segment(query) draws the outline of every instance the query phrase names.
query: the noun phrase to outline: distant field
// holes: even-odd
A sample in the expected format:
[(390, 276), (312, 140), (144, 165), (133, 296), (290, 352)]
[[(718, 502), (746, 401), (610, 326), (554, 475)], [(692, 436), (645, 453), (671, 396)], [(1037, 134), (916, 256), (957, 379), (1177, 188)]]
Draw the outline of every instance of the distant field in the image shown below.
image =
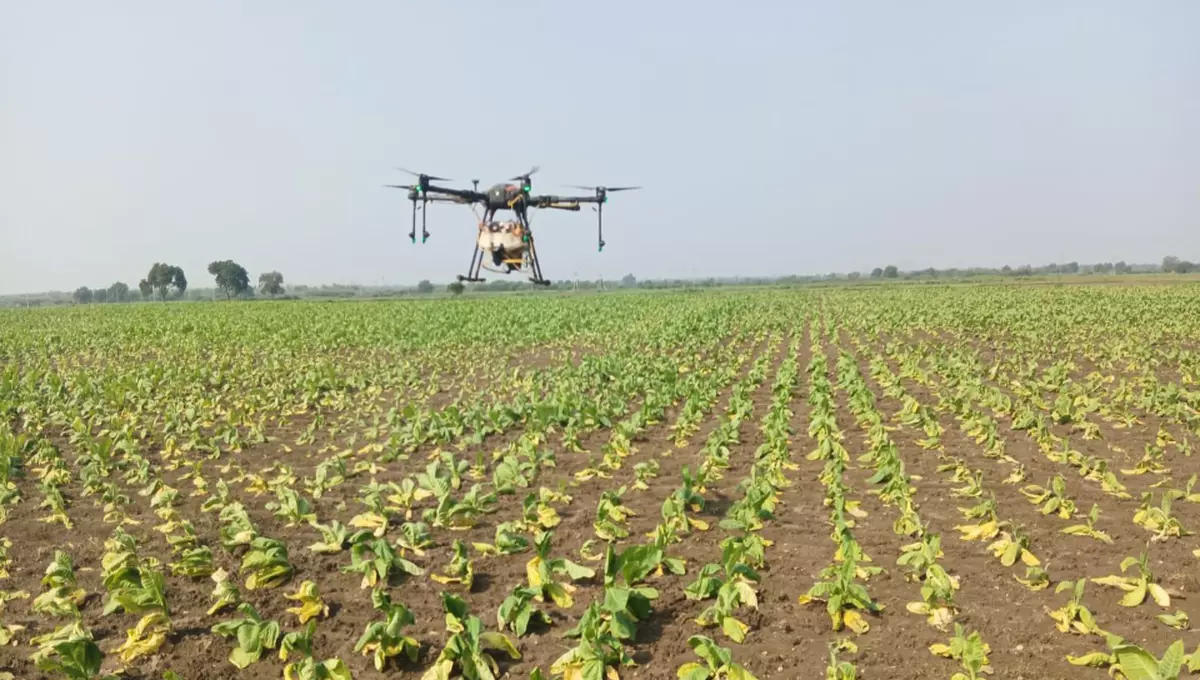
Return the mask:
[(87, 678), (117, 672), (128, 678), (269, 678), (491, 677), (488, 657), (505, 677), (600, 678), (608, 666), (625, 678), (670, 678), (711, 641), (758, 678), (821, 677), (833, 654), (864, 678), (966, 677), (989, 664), (995, 678), (1106, 678), (1108, 664), (1148, 652), (1160, 658), (1175, 639), (1194, 649), (1187, 615), (1197, 610), (1200, 438), (1200, 283), (1164, 276), (1121, 276), (1100, 285), (866, 285), (379, 301), (147, 304), (0, 310), (0, 672), (16, 678)]

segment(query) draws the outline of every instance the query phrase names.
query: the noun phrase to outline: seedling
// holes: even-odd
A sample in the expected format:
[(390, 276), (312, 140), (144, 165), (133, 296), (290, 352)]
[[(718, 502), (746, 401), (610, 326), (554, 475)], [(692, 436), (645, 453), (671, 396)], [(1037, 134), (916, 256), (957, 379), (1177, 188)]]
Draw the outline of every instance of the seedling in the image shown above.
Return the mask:
[(313, 618), (329, 616), (329, 606), (322, 600), (315, 583), (309, 580), (305, 580), (300, 585), (296, 592), (285, 596), (288, 599), (300, 603), (295, 607), (290, 607), (285, 611), (296, 615), (300, 624), (304, 624)]
[(719, 646), (712, 639), (699, 635), (688, 638), (688, 644), (704, 663), (688, 662), (677, 668), (677, 675), (680, 680), (758, 680), (746, 668), (732, 660), (732, 651), (728, 648)]
[(1092, 582), (1102, 585), (1119, 588), (1126, 593), (1119, 602), (1124, 607), (1135, 607), (1141, 604), (1148, 596), (1160, 606), (1166, 608), (1170, 606), (1171, 598), (1167, 591), (1156, 582), (1148, 566), (1148, 555), (1144, 550), (1140, 557), (1127, 557), (1120, 563), (1120, 568), (1123, 575), (1131, 566), (1137, 566), (1137, 577), (1129, 577), (1113, 575), (1091, 579)]
[(439, 680), (453, 677), (456, 671), (464, 680), (495, 680), (499, 673), (499, 665), (495, 658), (494, 652), (506, 653), (511, 659), (520, 659), (521, 655), (507, 636), (497, 632), (485, 632), (479, 618), (469, 614), (466, 604), (462, 599), (448, 593), (442, 593), (443, 607), (446, 614), (446, 627), (451, 635), (430, 669), (422, 676), (422, 680)]
[(1021, 493), (1027, 497), (1033, 504), (1039, 507), (1040, 512), (1044, 515), (1056, 514), (1063, 519), (1070, 519), (1076, 509), (1075, 501), (1067, 496), (1065, 479), (1060, 475), (1055, 475), (1045, 487), (1037, 485), (1027, 485), (1021, 489)]
[(373, 607), (384, 614), (384, 620), (370, 622), (354, 646), (354, 651), (373, 656), (374, 667), (379, 671), (383, 671), (390, 659), (402, 656), (413, 662), (417, 660), (421, 644), (414, 638), (402, 633), (402, 629), (415, 623), (412, 613), (404, 604), (392, 601), (389, 595), (383, 590), (373, 590), (371, 596)]
[(951, 675), (951, 680), (978, 680), (984, 674), (991, 674), (992, 670), (987, 656), (990, 652), (990, 646), (983, 640), (978, 632), (974, 631), (967, 635), (961, 625), (955, 623), (955, 632), (948, 644), (937, 643), (929, 647), (931, 653), (959, 661), (964, 671)]
[(1098, 520), (1100, 513), (1099, 505), (1093, 504), (1088, 514), (1086, 523), (1073, 525), (1063, 528), (1061, 532), (1069, 535), (1084, 536), (1095, 539), (1107, 544), (1112, 544), (1113, 540), (1107, 533), (1096, 528), (1095, 525)]
[(1071, 590), (1071, 598), (1067, 603), (1058, 609), (1048, 612), (1049, 616), (1054, 620), (1059, 631), (1085, 635), (1105, 635), (1104, 631), (1099, 628), (1090, 609), (1082, 603), (1086, 582), (1083, 578), (1076, 581), (1062, 581), (1055, 587), (1055, 594)]

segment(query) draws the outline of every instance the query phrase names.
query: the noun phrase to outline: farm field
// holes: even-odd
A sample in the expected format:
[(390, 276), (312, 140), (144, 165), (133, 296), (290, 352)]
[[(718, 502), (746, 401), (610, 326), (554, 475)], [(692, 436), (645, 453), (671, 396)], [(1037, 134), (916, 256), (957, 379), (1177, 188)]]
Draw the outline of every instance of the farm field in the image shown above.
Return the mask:
[(351, 302), (143, 304), (0, 311), (0, 678), (202, 678), (547, 678), (868, 678), (1170, 678), (1200, 666), (1189, 614), (1200, 612), (1200, 283), (1142, 286), (875, 286)]

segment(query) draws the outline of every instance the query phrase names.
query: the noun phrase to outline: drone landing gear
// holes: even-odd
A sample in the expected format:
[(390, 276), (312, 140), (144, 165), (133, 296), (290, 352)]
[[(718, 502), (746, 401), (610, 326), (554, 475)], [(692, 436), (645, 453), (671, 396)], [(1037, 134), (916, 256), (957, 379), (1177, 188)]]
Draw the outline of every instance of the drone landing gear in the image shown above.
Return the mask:
[(533, 276), (530, 277), (530, 281), (537, 285), (549, 286), (551, 282), (543, 277), (540, 266), (535, 245), (532, 236), (528, 231), (527, 222), (526, 223), (528, 243), (528, 258), (530, 262), (530, 269)]
[(458, 275), (456, 279), (460, 282), (484, 282), (486, 279), (479, 277), (479, 270), (483, 261), (483, 252), (477, 247), (473, 246), (473, 252), (471, 262), (467, 271), (467, 275)]

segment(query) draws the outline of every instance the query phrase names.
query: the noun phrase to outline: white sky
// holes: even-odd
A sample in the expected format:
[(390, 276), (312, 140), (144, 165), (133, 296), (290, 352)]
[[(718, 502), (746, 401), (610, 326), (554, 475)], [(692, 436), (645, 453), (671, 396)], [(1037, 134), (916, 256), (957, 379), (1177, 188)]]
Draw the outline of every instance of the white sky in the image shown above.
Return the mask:
[(906, 268), (1108, 260), (1155, 261), (1169, 253), (1200, 261), (1200, 2), (621, 2), (0, 2), (0, 294), (127, 282), (133, 287), (156, 259), (183, 266), (193, 286), (212, 286), (206, 263), (229, 257), (257, 273), (278, 268), (288, 283), (448, 281), (467, 266), (475, 222), (465, 206), (435, 206), (428, 245), (408, 244), (409, 205), (401, 192), (379, 186), (409, 180), (393, 168), (400, 165), (487, 184), (541, 164), (534, 191), (557, 192), (563, 183), (644, 184), (646, 190), (614, 196), (606, 211), (606, 251), (596, 253), (594, 215), (548, 212), (533, 216), (547, 277), (759, 275), (864, 270), (890, 262)]

